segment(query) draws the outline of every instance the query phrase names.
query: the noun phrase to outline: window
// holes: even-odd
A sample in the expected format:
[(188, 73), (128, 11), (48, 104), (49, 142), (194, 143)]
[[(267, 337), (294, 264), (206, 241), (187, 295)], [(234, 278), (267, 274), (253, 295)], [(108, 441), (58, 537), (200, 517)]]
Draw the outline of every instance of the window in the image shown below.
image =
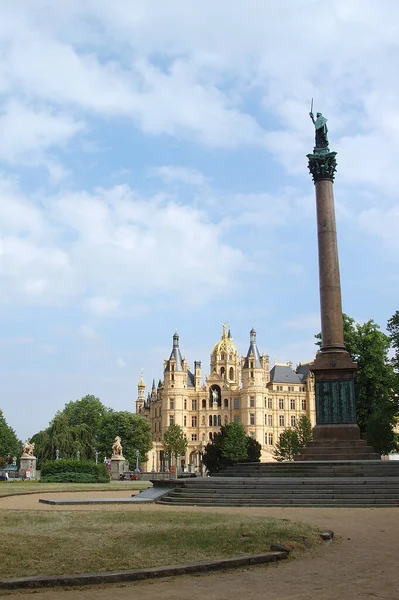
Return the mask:
[(174, 372), (175, 368), (175, 366), (172, 362), (171, 367), (171, 371)]
[(212, 432), (209, 432), (209, 439), (212, 440)]
[(174, 415), (170, 415), (169, 418), (169, 425), (174, 425), (175, 421), (175, 419)]
[(296, 419), (295, 415), (292, 415), (290, 418), (291, 427), (295, 427), (296, 423)]
[(224, 407), (227, 408), (228, 408), (228, 399), (224, 399)]
[(174, 410), (174, 399), (170, 399), (170, 409), (173, 410)]
[(252, 359), (250, 362), (250, 368), (253, 369), (254, 367), (254, 362)]
[(250, 378), (253, 379), (254, 377), (254, 372), (252, 369), (250, 372)]
[(192, 416), (191, 422), (191, 426), (194, 427), (198, 426), (197, 425), (197, 416)]
[(234, 380), (234, 371), (233, 367), (230, 367), (229, 374), (229, 378), (230, 380)]
[(209, 426), (212, 427), (212, 415), (209, 415)]
[(267, 425), (267, 416), (265, 413), (264, 420), (264, 424)]
[(225, 356), (223, 352), (221, 355), (221, 359), (222, 361), (225, 360)]
[(273, 417), (272, 415), (268, 415), (268, 426), (271, 427), (273, 426)]
[(185, 415), (183, 418), (183, 424), (185, 428), (187, 425), (187, 418)]
[(201, 425), (204, 426), (205, 426), (206, 422), (206, 419), (204, 414), (201, 419)]
[(269, 445), (273, 445), (273, 434), (271, 433), (269, 433), (268, 436)]
[(213, 426), (216, 427), (217, 427), (217, 417), (215, 414), (213, 417)]
[(279, 399), (279, 409), (282, 410), (284, 409), (284, 401), (283, 399)]
[(221, 424), (221, 415), (218, 415), (217, 420), (218, 425), (220, 428)]
[(234, 415), (234, 423), (240, 423), (240, 419), (239, 415)]
[(221, 367), (220, 372), (221, 377), (224, 377), (225, 373), (225, 368), (223, 367)]
[(250, 425), (255, 425), (255, 415), (256, 414), (252, 413), (250, 415)]
[(197, 410), (197, 402), (194, 398), (192, 401), (192, 410)]
[(224, 415), (224, 425), (227, 425), (228, 423), (228, 416), (226, 415)]
[(271, 409), (273, 408), (273, 400), (272, 398), (268, 398), (268, 408)]
[(284, 415), (280, 415), (279, 418), (279, 425), (280, 427), (284, 427)]
[(291, 410), (295, 410), (295, 399), (291, 399), (290, 402), (290, 408)]
[(306, 403), (306, 399), (302, 399), (301, 403), (302, 409), (302, 410), (306, 410), (307, 406)]
[(172, 372), (171, 377), (171, 381), (174, 381), (174, 375)]
[(197, 441), (197, 435), (198, 434), (194, 433), (192, 434), (191, 435), (191, 440), (193, 441)]
[(184, 399), (184, 410), (187, 410), (187, 399)]
[(239, 409), (240, 407), (240, 400), (236, 398), (235, 400), (234, 398), (234, 409)]
[(206, 401), (204, 398), (202, 401), (202, 408), (206, 408)]
[(250, 406), (251, 408), (255, 407), (255, 398), (254, 396), (250, 396)]
[(283, 391), (283, 386), (281, 385), (277, 385), (276, 389), (278, 390), (276, 391)]

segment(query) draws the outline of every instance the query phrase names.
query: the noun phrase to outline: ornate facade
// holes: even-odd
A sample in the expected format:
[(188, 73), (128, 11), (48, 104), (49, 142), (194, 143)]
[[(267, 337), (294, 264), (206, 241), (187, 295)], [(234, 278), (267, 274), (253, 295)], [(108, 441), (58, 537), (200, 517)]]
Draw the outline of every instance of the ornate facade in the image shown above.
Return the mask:
[(301, 364), (294, 371), (291, 363), (276, 363), (270, 368), (269, 357), (259, 352), (254, 328), (250, 332), (249, 348), (245, 357), (240, 358), (230, 332), (224, 324), (221, 338), (215, 345), (211, 353), (210, 370), (204, 381), (200, 361), (194, 361), (194, 370), (190, 371), (187, 361), (182, 356), (179, 345), (179, 337), (176, 332), (173, 337), (173, 346), (169, 359), (164, 361), (164, 374), (157, 387), (153, 380), (152, 389), (147, 395), (143, 378), (139, 380), (136, 412), (146, 417), (152, 424), (153, 450), (145, 470), (164, 470), (165, 464), (162, 441), (165, 430), (173, 423), (180, 425), (188, 441), (187, 455), (181, 458), (181, 467), (191, 471), (201, 470), (201, 455), (205, 446), (219, 430), (221, 426), (230, 422), (242, 422), (246, 432), (260, 443), (262, 448), (262, 461), (273, 460), (274, 446), (284, 428), (295, 425), (296, 420), (305, 413), (314, 425), (315, 417), (315, 408), (313, 378), (309, 371), (309, 363)]

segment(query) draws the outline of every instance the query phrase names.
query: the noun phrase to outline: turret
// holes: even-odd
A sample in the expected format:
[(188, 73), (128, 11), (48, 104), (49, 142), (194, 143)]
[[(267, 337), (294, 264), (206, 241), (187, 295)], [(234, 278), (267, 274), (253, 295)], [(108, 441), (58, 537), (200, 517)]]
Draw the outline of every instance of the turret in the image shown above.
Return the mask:
[(136, 413), (139, 413), (143, 411), (145, 403), (145, 383), (143, 377), (143, 371), (142, 369), (140, 379), (138, 383), (138, 396), (136, 402)]

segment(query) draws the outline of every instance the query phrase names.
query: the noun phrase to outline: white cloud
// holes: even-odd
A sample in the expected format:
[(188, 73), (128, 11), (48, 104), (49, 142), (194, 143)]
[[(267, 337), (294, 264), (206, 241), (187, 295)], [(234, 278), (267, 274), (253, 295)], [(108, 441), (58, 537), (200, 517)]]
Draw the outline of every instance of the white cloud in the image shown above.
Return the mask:
[(158, 177), (167, 184), (171, 184), (180, 183), (195, 186), (203, 186), (207, 184), (207, 178), (197, 169), (171, 165), (164, 166), (156, 167), (150, 170), (150, 175)]
[(127, 310), (136, 315), (146, 312), (151, 305), (176, 293), (180, 302), (192, 304), (203, 303), (213, 296), (230, 291), (236, 274), (251, 265), (245, 263), (243, 253), (223, 241), (221, 227), (211, 221), (206, 213), (159, 196), (148, 198), (140, 197), (127, 186), (98, 190), (93, 195), (86, 192), (61, 194), (53, 198), (26, 198), (13, 184), (3, 181), (3, 189), (7, 192), (3, 204), (2, 236), (0, 240), (0, 273), (3, 282), (0, 298), (2, 302), (38, 302), (46, 305), (75, 302), (81, 298), (87, 310), (98, 316), (110, 315)]

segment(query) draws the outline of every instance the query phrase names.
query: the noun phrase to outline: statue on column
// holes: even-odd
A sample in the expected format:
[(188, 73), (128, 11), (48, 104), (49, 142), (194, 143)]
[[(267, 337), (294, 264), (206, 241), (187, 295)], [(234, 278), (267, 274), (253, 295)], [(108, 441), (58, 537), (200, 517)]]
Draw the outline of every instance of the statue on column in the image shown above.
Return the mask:
[(312, 110), (309, 114), (312, 121), (315, 127), (315, 148), (321, 148), (325, 149), (328, 148), (328, 137), (327, 118), (322, 115), (322, 113), (318, 112), (315, 120)]
[(113, 457), (121, 456), (122, 458), (122, 449), (121, 440), (120, 436), (116, 436), (114, 442), (112, 446)]
[(28, 439), (23, 443), (22, 450), (22, 457), (33, 457), (34, 447), (35, 449), (35, 444)]

